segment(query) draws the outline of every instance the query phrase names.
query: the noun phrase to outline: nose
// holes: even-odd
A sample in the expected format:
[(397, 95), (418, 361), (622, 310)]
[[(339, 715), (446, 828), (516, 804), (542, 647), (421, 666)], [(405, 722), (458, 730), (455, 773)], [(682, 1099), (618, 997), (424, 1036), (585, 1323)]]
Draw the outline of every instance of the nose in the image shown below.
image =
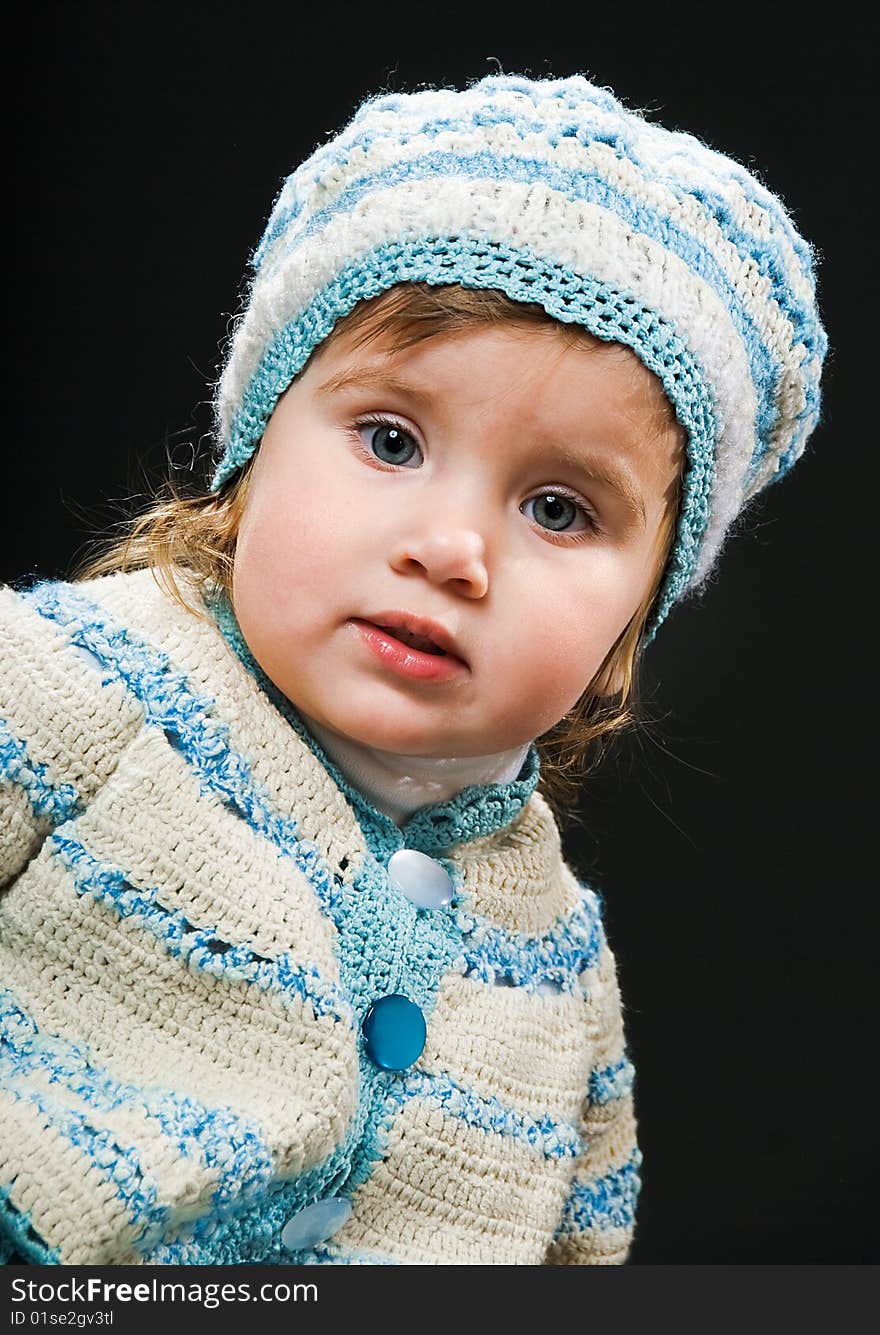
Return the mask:
[(465, 596), (479, 598), (484, 596), (488, 587), (488, 576), (485, 557), (485, 541), (474, 529), (433, 526), (400, 539), (394, 544), (390, 556), (390, 563), (393, 569), (403, 574), (421, 570), (433, 583), (450, 584)]

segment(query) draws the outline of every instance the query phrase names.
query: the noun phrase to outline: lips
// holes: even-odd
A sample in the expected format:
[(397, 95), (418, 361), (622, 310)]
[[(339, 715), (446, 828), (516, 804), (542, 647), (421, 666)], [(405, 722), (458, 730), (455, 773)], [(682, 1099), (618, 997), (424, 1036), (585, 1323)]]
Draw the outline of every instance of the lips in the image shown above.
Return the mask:
[(466, 662), (456, 642), (443, 626), (432, 620), (404, 611), (381, 611), (364, 619), (381, 628), (390, 631), (396, 638), (410, 647), (439, 656), (452, 656)]

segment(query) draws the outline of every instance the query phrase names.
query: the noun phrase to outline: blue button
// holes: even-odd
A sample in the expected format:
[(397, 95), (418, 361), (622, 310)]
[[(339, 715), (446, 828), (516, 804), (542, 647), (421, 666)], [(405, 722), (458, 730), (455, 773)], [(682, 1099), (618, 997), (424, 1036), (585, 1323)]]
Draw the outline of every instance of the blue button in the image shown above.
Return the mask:
[(428, 909), (443, 907), (452, 902), (454, 891), (453, 883), (445, 868), (433, 858), (413, 849), (401, 849), (392, 855), (387, 866), (390, 884), (417, 906)]
[(352, 1214), (352, 1206), (346, 1198), (331, 1197), (319, 1200), (304, 1208), (288, 1220), (281, 1233), (281, 1243), (286, 1250), (295, 1251), (313, 1247), (329, 1238), (345, 1224)]
[(366, 1013), (362, 1026), (367, 1053), (376, 1065), (386, 1070), (401, 1071), (412, 1065), (424, 1050), (426, 1039), (426, 1026), (423, 1013), (417, 1005), (401, 994), (390, 994), (376, 1000)]

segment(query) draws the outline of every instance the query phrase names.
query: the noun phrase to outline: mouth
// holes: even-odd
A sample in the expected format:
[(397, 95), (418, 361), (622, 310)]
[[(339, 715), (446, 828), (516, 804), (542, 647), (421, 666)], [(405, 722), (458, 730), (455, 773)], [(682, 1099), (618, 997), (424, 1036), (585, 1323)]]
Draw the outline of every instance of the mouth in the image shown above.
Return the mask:
[(466, 662), (451, 634), (440, 623), (407, 612), (393, 611), (383, 611), (365, 620), (380, 629), (390, 634), (398, 641), (410, 648), (439, 658), (448, 657), (456, 659), (462, 663)]
[(425, 622), (421, 621), (417, 626), (396, 624), (388, 614), (380, 614), (374, 619), (353, 618), (350, 623), (360, 634), (363, 645), (386, 671), (413, 682), (438, 686), (445, 683), (462, 682), (471, 674), (470, 666), (455, 651), (454, 642), (444, 629), (431, 622), (430, 634), (426, 631)]

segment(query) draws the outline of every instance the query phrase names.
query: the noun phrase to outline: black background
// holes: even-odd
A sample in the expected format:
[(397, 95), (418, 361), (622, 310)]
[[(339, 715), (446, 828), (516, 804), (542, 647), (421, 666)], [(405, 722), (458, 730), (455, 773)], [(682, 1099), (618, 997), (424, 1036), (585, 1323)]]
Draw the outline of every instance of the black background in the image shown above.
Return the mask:
[(323, 139), (343, 126), (365, 94), (463, 82), (498, 70), (542, 76), (584, 73), (671, 127), (689, 130), (752, 167), (781, 196), (820, 255), (820, 299), (830, 342), (823, 421), (794, 472), (764, 496), (729, 546), (706, 598), (676, 608), (646, 657), (645, 725), (585, 787), (583, 827), (566, 836), (567, 850), (605, 895), (607, 931), (619, 962), (645, 1164), (633, 1263), (859, 1262), (877, 1258), (877, 1222), (870, 1180), (875, 1155), (875, 877), (872, 870), (874, 657), (877, 411), (873, 399), (876, 236), (866, 197), (876, 159), (869, 97), (874, 77), (832, 12), (815, 29), (811, 7), (634, 6), (349, 5), (333, 0), (323, 5), (73, 5), (32, 7), (6, 57), (20, 90), (7, 125), (7, 209), (16, 224), (7, 248), (4, 313), (13, 352), (6, 421), (6, 507), (0, 579), (66, 574), (87, 537), (143, 502), (171, 459), (184, 471), (208, 445), (211, 387), (229, 314), (236, 309), (246, 263), (284, 176)]

